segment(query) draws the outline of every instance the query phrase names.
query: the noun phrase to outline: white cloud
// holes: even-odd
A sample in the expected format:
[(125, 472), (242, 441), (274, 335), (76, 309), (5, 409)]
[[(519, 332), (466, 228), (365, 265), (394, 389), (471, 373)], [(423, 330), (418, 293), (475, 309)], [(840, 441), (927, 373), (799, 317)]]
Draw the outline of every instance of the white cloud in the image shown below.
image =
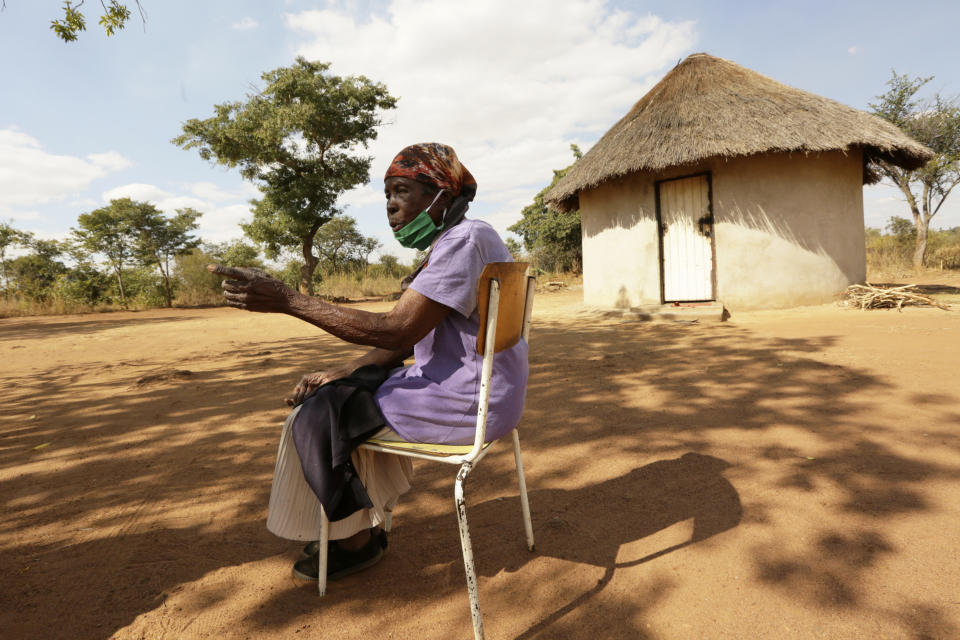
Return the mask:
[(260, 24), (251, 17), (245, 17), (239, 21), (232, 24), (231, 28), (235, 30), (249, 30), (257, 28)]
[(34, 206), (61, 200), (84, 191), (96, 180), (132, 165), (124, 156), (114, 151), (90, 154), (85, 158), (51, 153), (44, 149), (39, 140), (15, 128), (0, 129), (0, 212), (5, 214), (15, 207)]
[(172, 197), (172, 194), (153, 185), (140, 183), (134, 183), (116, 187), (106, 191), (102, 195), (103, 202), (107, 203), (114, 199), (127, 198), (139, 201), (146, 201), (154, 204)]
[(552, 178), (552, 170), (571, 164), (570, 142), (590, 145), (632, 106), (695, 42), (693, 22), (668, 23), (655, 16), (629, 13), (611, 8), (605, 1), (501, 0), (458, 4), (455, 13), (441, 0), (393, 0), (384, 15), (371, 15), (360, 21), (344, 9), (334, 8), (285, 15), (287, 26), (307, 39), (296, 52), (312, 60), (331, 61), (334, 74), (364, 74), (386, 84), (391, 94), (400, 98), (397, 110), (385, 114), (386, 122), (369, 151), (374, 155), (371, 187), (353, 192), (342, 201), (358, 206), (381, 201), (379, 179), (394, 153), (409, 143), (438, 140), (452, 145), (479, 183), (478, 202), (502, 204), (523, 192), (527, 201)]
[(43, 219), (44, 217), (40, 212), (29, 210), (18, 210), (9, 212), (9, 218), (14, 221), (19, 222), (39, 220)]
[(122, 170), (131, 167), (134, 163), (119, 153), (111, 151), (110, 152), (95, 154), (88, 154), (87, 158), (95, 165), (102, 168), (106, 171), (112, 172)]
[(856, 55), (860, 51), (860, 47), (858, 45), (855, 45), (848, 47), (847, 52), (848, 50), (848, 54), (852, 55)]
[(187, 187), (192, 194), (200, 198), (217, 202), (227, 200), (235, 199), (239, 197), (236, 193), (232, 193), (224, 190), (212, 183), (206, 182), (189, 184)]

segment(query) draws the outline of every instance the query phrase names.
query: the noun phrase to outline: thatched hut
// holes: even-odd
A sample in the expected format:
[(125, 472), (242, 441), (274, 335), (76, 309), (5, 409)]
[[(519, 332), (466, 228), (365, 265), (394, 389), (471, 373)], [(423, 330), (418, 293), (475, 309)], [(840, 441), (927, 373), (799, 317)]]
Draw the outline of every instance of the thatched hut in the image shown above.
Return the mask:
[(584, 300), (589, 305), (626, 307), (673, 302), (719, 300), (729, 308), (781, 307), (826, 302), (849, 285), (865, 279), (865, 259), (862, 184), (875, 181), (872, 164), (879, 159), (907, 168), (918, 168), (932, 156), (930, 151), (882, 119), (822, 97), (791, 88), (731, 62), (704, 54), (693, 54), (677, 65), (589, 150), (547, 195), (547, 201), (562, 210), (581, 209), (583, 242)]

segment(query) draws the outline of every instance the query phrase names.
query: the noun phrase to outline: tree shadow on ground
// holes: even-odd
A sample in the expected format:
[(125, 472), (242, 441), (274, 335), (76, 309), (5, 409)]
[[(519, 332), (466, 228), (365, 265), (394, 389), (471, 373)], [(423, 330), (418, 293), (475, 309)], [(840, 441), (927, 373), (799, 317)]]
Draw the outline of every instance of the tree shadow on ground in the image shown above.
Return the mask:
[[(945, 294), (960, 294), (960, 287), (941, 284), (917, 284), (913, 285), (917, 292), (924, 295)], [(879, 287), (901, 287), (905, 284), (888, 283), (873, 284)]]
[(150, 325), (182, 322), (196, 319), (195, 317), (179, 316), (172, 311), (168, 315), (131, 317), (132, 311), (125, 311), (115, 317), (97, 317), (83, 316), (75, 320), (63, 319), (52, 319), (48, 317), (32, 318), (0, 318), (0, 340), (16, 340), (45, 339), (56, 333), (68, 333), (74, 336), (88, 335), (114, 329), (128, 327), (146, 327)]
[[(827, 484), (838, 496), (828, 508), (860, 518), (858, 531), (824, 530), (799, 553), (771, 545), (752, 550), (755, 575), (772, 590), (788, 590), (813, 606), (827, 601), (854, 614), (877, 615), (860, 597), (875, 558), (899, 552), (883, 533), (884, 519), (935, 510), (923, 493), (926, 482), (958, 479), (960, 470), (939, 460), (902, 454), (890, 442), (921, 444), (919, 438), (871, 422), (860, 393), (893, 391), (887, 381), (855, 368), (832, 365), (819, 357), (834, 338), (764, 339), (741, 327), (542, 322), (534, 327), (527, 406), (521, 428), (539, 554), (605, 570), (600, 583), (550, 607), (521, 637), (539, 637), (566, 629), (566, 621), (577, 617), (613, 577), (622, 545), (693, 518), (693, 536), (632, 562), (638, 564), (745, 523), (763, 527), (772, 512), (783, 509), (776, 492), (811, 492)], [(218, 568), (262, 561), (291, 547), (264, 532), (262, 523), (283, 409), (279, 400), (299, 374), (356, 352), (333, 339), (257, 341), (225, 367), (216, 353), (184, 361), (152, 356), (164, 369), (193, 371), (137, 385), (144, 372), (117, 370), (109, 384), (89, 382), (54, 369), (0, 390), (0, 401), (14, 415), (41, 414), (37, 422), (5, 421), (0, 440), (1, 497), (5, 510), (0, 537), (3, 600), (19, 603), (0, 614), (0, 626), (22, 637), (104, 637), (157, 607), (167, 593)], [(452, 469), (424, 467), (409, 497), (387, 566), (338, 584), (323, 605), (341, 615), (368, 616), (371, 600), (388, 609), (462, 593), (466, 599), (451, 499)], [(530, 556), (510, 522), (520, 526), (511, 455), (503, 450), (492, 453), (471, 477), (468, 501), (480, 574), (489, 577), (506, 569), (521, 583)], [(253, 635), (274, 632), (316, 606), (316, 593), (309, 588), (268, 595), (247, 621)], [(601, 621), (611, 637), (649, 637), (636, 620), (670, 589), (670, 584), (650, 584), (616, 601), (621, 610)], [(948, 637), (956, 631), (947, 612), (936, 602), (915, 602), (908, 608), (880, 612), (896, 624)], [(747, 494), (724, 474), (729, 463), (742, 479), (771, 467), (776, 470), (776, 491)], [(776, 429), (829, 443), (829, 455), (817, 455), (768, 435)], [(727, 440), (742, 443), (736, 460), (709, 454)], [(938, 435), (945, 450), (960, 452), (960, 435), (946, 431)], [(599, 482), (582, 480), (585, 466), (607, 464)], [(72, 626), (50, 625), (51, 612), (72, 611)], [(931, 398), (949, 412), (957, 398)], [(217, 603), (196, 602), (196, 616)]]

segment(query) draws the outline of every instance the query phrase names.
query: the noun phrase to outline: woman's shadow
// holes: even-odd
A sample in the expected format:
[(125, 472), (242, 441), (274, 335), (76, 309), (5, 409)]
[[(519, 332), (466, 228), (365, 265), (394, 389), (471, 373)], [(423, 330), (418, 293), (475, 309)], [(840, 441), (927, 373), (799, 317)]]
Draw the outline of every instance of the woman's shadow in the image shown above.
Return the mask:
[[(677, 459), (658, 461), (635, 469), (624, 475), (578, 489), (548, 489), (531, 491), (530, 500), (533, 516), (537, 554), (605, 568), (605, 573), (596, 586), (554, 612), (518, 637), (531, 637), (599, 593), (612, 578), (615, 570), (642, 564), (737, 526), (741, 520), (742, 508), (738, 493), (722, 473), (731, 466), (720, 458), (688, 452)], [(519, 521), (519, 498), (490, 500), (468, 508), (471, 523), (500, 522), (500, 527), (484, 526), (485, 532), (494, 533), (495, 541), (478, 536), (473, 542), (478, 553), (477, 568), (483, 575), (493, 575), (501, 570), (516, 571), (531, 558), (529, 553), (504, 552), (516, 545), (509, 542), (511, 524)], [(617, 563), (621, 546), (646, 538), (677, 524), (692, 519), (692, 533), (683, 541), (664, 545), (637, 559)]]

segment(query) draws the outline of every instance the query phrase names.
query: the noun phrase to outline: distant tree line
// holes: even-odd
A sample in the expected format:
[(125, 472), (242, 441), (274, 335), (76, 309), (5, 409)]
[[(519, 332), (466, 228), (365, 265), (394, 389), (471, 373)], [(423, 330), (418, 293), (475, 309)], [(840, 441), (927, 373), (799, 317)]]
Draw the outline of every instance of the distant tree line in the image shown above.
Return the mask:
[[(280, 255), (279, 262), (266, 263), (257, 247), (243, 239), (224, 243), (204, 242), (194, 234), (201, 213), (187, 207), (167, 216), (153, 204), (124, 198), (111, 201), (107, 206), (79, 215), (75, 226), (64, 240), (42, 239), (7, 222), (0, 222), (0, 316), (27, 313), (58, 313), (96, 309), (221, 304), (220, 279), (206, 270), (207, 263), (258, 267), (296, 287), (300, 284), (302, 263), (293, 251)], [(312, 276), (312, 284), (323, 292), (326, 281), (336, 281), (336, 296), (382, 295), (399, 289), (399, 280), (413, 268), (391, 255), (381, 255), (377, 263), (371, 264), (371, 253), (380, 247), (380, 242), (359, 232), (354, 218), (340, 214), (324, 225), (314, 241), (318, 264)]]
[(190, 208), (178, 210), (174, 216), (166, 216), (152, 204), (124, 198), (113, 200), (106, 206), (80, 215), (66, 240), (40, 239), (7, 223), (0, 223), (0, 274), (2, 281), (0, 292), (6, 304), (15, 301), (38, 305), (55, 303), (57, 308), (106, 305), (172, 306), (175, 287), (173, 273), (176, 258), (197, 246), (199, 242), (193, 235), (200, 213)]
[[(914, 268), (914, 260), (917, 236), (917, 229), (913, 221), (901, 217), (895, 216), (890, 218), (884, 229), (866, 227), (866, 247), (868, 271), (875, 273), (910, 270)], [(949, 229), (933, 230), (928, 229), (926, 241), (927, 247), (925, 262), (928, 268), (948, 270), (960, 270), (960, 226)]]

